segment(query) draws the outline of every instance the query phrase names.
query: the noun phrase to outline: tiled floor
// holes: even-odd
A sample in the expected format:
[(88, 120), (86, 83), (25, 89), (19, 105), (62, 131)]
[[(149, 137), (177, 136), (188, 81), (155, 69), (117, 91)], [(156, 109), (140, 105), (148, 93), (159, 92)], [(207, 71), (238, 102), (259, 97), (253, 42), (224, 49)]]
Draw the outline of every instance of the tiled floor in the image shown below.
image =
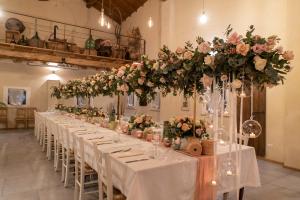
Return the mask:
[[(41, 148), (35, 139), (31, 130), (15, 130), (11, 131), (0, 131), (0, 200), (73, 200), (73, 188), (64, 188), (62, 183), (60, 181), (60, 173), (54, 172), (53, 167), (53, 162), (46, 159), (44, 152), (41, 152)], [(284, 168), (280, 165), (274, 164), (269, 162), (258, 160), (261, 175), (262, 187), (258, 188), (246, 188), (244, 199), (247, 200), (300, 200), (300, 172)]]

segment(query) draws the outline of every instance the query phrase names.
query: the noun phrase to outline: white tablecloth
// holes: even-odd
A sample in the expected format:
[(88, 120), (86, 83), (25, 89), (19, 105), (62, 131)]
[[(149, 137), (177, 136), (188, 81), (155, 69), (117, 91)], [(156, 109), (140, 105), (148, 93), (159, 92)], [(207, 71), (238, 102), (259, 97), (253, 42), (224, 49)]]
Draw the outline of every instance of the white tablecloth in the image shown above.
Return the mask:
[[(146, 161), (129, 163), (124, 163), (127, 161), (145, 157), (149, 158), (149, 155), (153, 155), (154, 151), (153, 144), (133, 137), (121, 134), (121, 138), (120, 142), (97, 146), (103, 152), (110, 152), (121, 148), (128, 147), (133, 148), (128, 154), (142, 152), (143, 155), (133, 157), (119, 158), (121, 154), (110, 154), (112, 162), (113, 180), (113, 184), (125, 194), (128, 200), (193, 200), (195, 188), (197, 163), (197, 159), (174, 151), (170, 148), (159, 147), (159, 157), (156, 159), (150, 159)], [(74, 148), (73, 143), (74, 137), (83, 137), (85, 145), (85, 161), (96, 170), (96, 165), (92, 148), (92, 138), (105, 136), (102, 140), (114, 140), (118, 134), (114, 131), (96, 126), (67, 116), (56, 113), (38, 113), (38, 120), (43, 120), (48, 130), (66, 147), (65, 139), (68, 134), (70, 141), (70, 148)], [(241, 186), (260, 186), (260, 182), (255, 152), (252, 147), (242, 146)], [(218, 178), (218, 192), (225, 192), (230, 191), (237, 187), (233, 178), (226, 176), (226, 177), (219, 173)], [(229, 155), (229, 150), (228, 146), (218, 146), (217, 157), (218, 168), (222, 168)]]

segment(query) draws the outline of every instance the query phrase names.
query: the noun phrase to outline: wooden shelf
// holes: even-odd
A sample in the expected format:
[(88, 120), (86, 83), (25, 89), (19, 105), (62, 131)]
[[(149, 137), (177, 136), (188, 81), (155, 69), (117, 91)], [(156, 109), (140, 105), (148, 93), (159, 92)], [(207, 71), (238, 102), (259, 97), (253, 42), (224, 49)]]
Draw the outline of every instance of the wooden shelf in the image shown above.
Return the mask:
[(94, 56), (75, 53), (55, 50), (25, 46), (7, 43), (0, 43), (0, 58), (9, 58), (19, 60), (32, 61), (51, 62), (60, 63), (64, 60), (66, 64), (75, 65), (85, 68), (88, 67), (104, 69), (110, 69), (114, 67), (119, 67), (122, 65), (132, 63), (132, 61), (128, 60), (121, 59), (108, 57)]

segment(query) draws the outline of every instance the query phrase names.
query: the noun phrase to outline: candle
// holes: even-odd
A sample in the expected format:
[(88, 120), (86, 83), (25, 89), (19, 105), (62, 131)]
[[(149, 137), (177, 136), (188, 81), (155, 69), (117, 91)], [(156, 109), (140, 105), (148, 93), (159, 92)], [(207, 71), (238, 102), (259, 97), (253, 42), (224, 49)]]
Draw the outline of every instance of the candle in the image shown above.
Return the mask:
[(255, 138), (257, 136), (253, 133), (250, 133), (250, 138)]
[(223, 115), (225, 116), (229, 116), (229, 112), (226, 110), (225, 110)]
[(221, 144), (225, 144), (224, 140), (221, 139), (219, 142)]
[(228, 176), (231, 176), (232, 175), (232, 171), (230, 170), (229, 170), (226, 172)]
[(210, 183), (214, 186), (216, 186), (217, 182), (214, 180)]

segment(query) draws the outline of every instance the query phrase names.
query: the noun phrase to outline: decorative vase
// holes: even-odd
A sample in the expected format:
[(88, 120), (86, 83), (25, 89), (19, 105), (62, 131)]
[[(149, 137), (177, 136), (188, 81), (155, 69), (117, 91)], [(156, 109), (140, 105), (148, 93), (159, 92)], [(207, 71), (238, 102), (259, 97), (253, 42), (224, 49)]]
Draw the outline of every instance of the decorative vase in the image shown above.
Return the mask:
[(163, 143), (165, 147), (171, 147), (172, 143), (170, 139), (166, 137), (165, 139), (164, 137)]
[(117, 122), (116, 121), (113, 121), (109, 122), (109, 129), (114, 130), (115, 130), (117, 126)]

